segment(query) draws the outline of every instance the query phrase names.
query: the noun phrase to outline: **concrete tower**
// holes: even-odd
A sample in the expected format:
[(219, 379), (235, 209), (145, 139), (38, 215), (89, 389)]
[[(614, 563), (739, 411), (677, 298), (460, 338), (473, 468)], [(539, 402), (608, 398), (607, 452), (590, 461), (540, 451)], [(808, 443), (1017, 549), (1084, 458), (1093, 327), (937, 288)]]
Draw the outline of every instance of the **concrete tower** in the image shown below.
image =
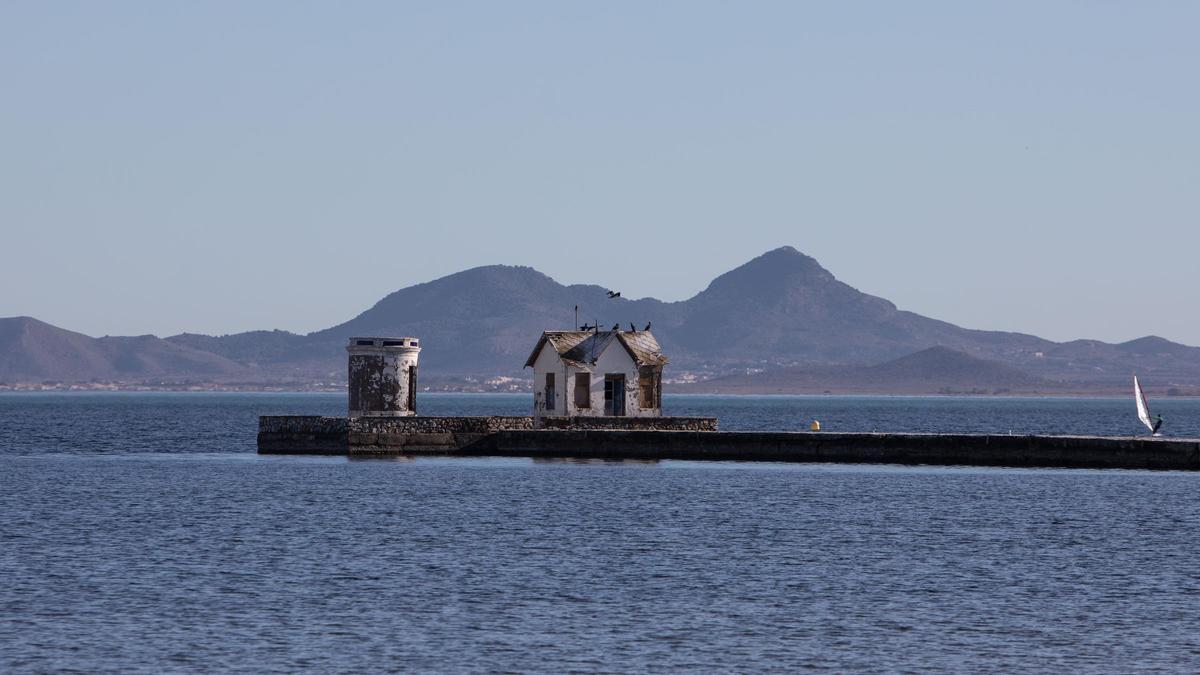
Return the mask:
[(400, 417), (416, 415), (416, 387), (418, 355), (421, 350), (417, 337), (355, 337), (350, 339), (348, 347), (348, 379), (349, 417), (376, 416)]

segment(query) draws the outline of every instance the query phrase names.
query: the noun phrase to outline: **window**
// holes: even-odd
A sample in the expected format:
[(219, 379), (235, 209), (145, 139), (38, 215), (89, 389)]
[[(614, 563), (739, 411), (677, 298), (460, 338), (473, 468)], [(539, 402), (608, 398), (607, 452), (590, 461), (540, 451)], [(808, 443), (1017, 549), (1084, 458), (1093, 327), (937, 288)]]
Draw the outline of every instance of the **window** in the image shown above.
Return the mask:
[(546, 411), (552, 411), (556, 409), (555, 384), (555, 374), (551, 372), (546, 374), (544, 402)]
[(652, 367), (640, 367), (639, 372), (639, 406), (645, 409), (653, 409), (661, 407), (661, 371)]
[(416, 398), (417, 376), (417, 366), (409, 366), (408, 373), (407, 398), (406, 404), (408, 412), (416, 413)]
[(590, 409), (591, 405), (590, 392), (590, 373), (584, 372), (575, 374), (575, 398), (574, 403), (576, 408), (585, 409)]

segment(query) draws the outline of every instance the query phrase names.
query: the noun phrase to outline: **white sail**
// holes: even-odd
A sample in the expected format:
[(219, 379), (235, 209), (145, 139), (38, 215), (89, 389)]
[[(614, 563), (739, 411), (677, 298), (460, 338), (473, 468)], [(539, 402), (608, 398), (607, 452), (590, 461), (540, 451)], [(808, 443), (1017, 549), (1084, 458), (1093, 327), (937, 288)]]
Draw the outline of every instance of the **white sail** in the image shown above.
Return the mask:
[(1150, 430), (1154, 431), (1153, 423), (1151, 420), (1150, 413), (1144, 392), (1135, 374), (1133, 378), (1134, 386), (1134, 391), (1138, 417), (1141, 422)]

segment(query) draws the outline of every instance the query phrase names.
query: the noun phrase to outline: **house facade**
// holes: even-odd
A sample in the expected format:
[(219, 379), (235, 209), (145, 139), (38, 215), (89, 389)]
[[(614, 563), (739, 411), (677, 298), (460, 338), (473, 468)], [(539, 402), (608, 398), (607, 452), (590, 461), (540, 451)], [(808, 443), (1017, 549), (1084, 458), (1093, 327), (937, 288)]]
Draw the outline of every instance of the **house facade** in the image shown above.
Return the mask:
[(661, 417), (661, 383), (663, 366), (668, 362), (651, 331), (546, 331), (539, 339), (525, 365), (534, 371), (534, 416), (596, 416)]

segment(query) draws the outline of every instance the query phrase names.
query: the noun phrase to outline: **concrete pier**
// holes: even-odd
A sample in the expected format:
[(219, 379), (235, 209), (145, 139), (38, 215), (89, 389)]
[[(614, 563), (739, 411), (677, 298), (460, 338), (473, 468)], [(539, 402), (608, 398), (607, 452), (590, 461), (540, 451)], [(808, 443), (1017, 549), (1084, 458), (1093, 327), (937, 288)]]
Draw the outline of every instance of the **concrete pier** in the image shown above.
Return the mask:
[(460, 454), (476, 455), (615, 459), (898, 464), (915, 465), (1150, 469), (1161, 470), (1200, 470), (1200, 439), (1174, 439), (1135, 437), (1046, 436), (947, 434), (780, 432), (578, 431), (549, 430), (528, 432), (500, 432), (485, 439), (483, 443), (461, 449)]
[(860, 463), (1034, 467), (1110, 468), (1200, 471), (1200, 439), (1128, 437), (887, 433), (776, 432), (718, 432), (712, 418), (659, 418), (656, 428), (535, 428), (532, 417), (381, 417), (353, 418), (299, 417), (262, 417), (257, 441), (260, 454), (319, 454), (365, 456), (427, 454), (550, 458)]
[(629, 418), (535, 418), (531, 416), (422, 417), (368, 416), (347, 418), (312, 416), (264, 416), (259, 418), (258, 448), (259, 454), (318, 454), (349, 455), (435, 453), (460, 453), (470, 447), (484, 447), (494, 435), (501, 432), (532, 431), (538, 426), (563, 430), (620, 430), (714, 432), (718, 426), (716, 418), (680, 417)]

